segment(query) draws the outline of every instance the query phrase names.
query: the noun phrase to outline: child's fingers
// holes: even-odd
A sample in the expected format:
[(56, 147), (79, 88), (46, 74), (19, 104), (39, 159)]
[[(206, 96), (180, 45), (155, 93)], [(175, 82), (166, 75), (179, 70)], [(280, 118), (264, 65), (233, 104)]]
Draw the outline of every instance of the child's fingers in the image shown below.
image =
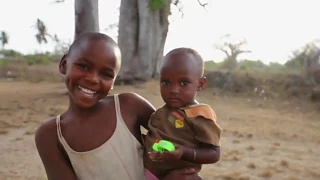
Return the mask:
[(179, 144), (173, 143), (176, 148), (179, 147), (183, 147)]
[(162, 159), (163, 158), (163, 154), (162, 154), (158, 152), (156, 154), (156, 158), (158, 159)]
[(163, 159), (163, 155), (161, 153), (153, 151), (154, 152), (149, 152), (148, 154), (150, 159), (153, 160), (159, 160)]
[(165, 152), (161, 154), (162, 158), (168, 158), (166, 159), (172, 158), (172, 153), (168, 151), (165, 151)]
[(153, 152), (148, 152), (148, 155), (151, 160), (153, 160), (155, 157), (155, 153)]

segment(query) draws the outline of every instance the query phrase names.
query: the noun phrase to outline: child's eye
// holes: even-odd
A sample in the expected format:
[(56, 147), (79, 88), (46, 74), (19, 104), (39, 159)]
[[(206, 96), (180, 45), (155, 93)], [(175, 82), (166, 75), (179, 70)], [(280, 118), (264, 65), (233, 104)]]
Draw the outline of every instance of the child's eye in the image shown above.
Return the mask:
[(167, 81), (161, 81), (161, 84), (164, 85), (168, 85), (170, 83)]
[(181, 86), (185, 86), (189, 84), (190, 83), (186, 81), (182, 81), (180, 84)]

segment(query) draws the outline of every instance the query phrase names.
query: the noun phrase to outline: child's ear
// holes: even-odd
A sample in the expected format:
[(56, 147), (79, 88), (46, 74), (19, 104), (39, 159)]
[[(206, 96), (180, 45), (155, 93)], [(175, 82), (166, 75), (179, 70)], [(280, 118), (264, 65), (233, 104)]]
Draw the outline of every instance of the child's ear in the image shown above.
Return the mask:
[(60, 73), (65, 75), (66, 73), (66, 69), (67, 67), (66, 66), (67, 54), (65, 54), (60, 61), (59, 65), (59, 69)]
[(199, 80), (198, 91), (201, 91), (204, 87), (207, 81), (206, 77), (203, 77)]

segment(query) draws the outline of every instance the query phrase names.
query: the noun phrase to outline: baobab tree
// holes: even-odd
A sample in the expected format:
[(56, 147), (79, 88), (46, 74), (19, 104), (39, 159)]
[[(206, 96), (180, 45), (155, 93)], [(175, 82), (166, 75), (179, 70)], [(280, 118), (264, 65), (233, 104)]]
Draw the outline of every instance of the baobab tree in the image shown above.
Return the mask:
[[(145, 81), (154, 77), (158, 74), (161, 61), (163, 57), (163, 53), (168, 31), (169, 23), (168, 18), (171, 13), (171, 8), (170, 10), (171, 3), (178, 6), (184, 1), (182, 0), (175, 0), (171, 1), (167, 0), (121, 0), (120, 11), (120, 15), (118, 28), (118, 43), (120, 47), (122, 55), (122, 65), (119, 74), (118, 80), (127, 83), (133, 83), (137, 81)], [(208, 3), (203, 3), (199, 0), (197, 0), (201, 6), (205, 7)]]
[(99, 32), (99, 14), (98, 1), (100, 0), (75, 0), (74, 9), (75, 7), (75, 38), (79, 36), (81, 34), (87, 32)]
[(237, 66), (237, 59), (240, 54), (246, 53), (250, 53), (252, 51), (248, 50), (244, 50), (243, 45), (244, 47), (247, 43), (247, 41), (245, 40), (240, 40), (235, 42), (231, 42), (231, 34), (227, 34), (223, 36), (219, 39), (223, 42), (220, 44), (218, 44), (214, 45), (215, 48), (221, 51), (227, 55), (223, 64), (224, 68), (231, 70), (234, 70)]
[[(171, 13), (170, 8), (171, 3), (177, 6), (181, 4), (183, 0), (121, 0), (118, 28), (118, 43), (120, 47), (122, 55), (122, 63), (118, 78), (118, 80), (126, 82), (134, 82), (138, 80), (146, 81), (152, 78), (157, 74), (163, 54), (164, 46), (166, 41), (169, 24), (168, 17)], [(82, 33), (90, 31), (93, 32), (99, 32), (98, 0), (75, 0), (75, 38)], [(202, 6), (205, 7), (208, 3), (203, 3), (199, 0), (196, 1)], [(56, 2), (63, 2), (66, 0), (56, 0)], [(117, 25), (111, 25), (114, 27)]]
[[(75, 28), (74, 39), (75, 39), (81, 34), (87, 32), (99, 32), (99, 11), (98, 4), (99, 0), (75, 0), (74, 3), (75, 23)], [(57, 0), (54, 2), (58, 3), (62, 3), (66, 0)]]

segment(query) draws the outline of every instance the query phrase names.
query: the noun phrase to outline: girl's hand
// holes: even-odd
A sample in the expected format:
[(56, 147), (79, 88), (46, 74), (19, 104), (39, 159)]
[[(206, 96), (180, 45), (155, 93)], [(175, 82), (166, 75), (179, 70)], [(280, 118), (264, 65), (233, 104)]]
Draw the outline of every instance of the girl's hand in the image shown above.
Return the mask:
[(187, 168), (183, 169), (176, 169), (172, 171), (169, 172), (162, 180), (193, 180), (202, 180), (202, 179), (198, 174), (194, 168)]

